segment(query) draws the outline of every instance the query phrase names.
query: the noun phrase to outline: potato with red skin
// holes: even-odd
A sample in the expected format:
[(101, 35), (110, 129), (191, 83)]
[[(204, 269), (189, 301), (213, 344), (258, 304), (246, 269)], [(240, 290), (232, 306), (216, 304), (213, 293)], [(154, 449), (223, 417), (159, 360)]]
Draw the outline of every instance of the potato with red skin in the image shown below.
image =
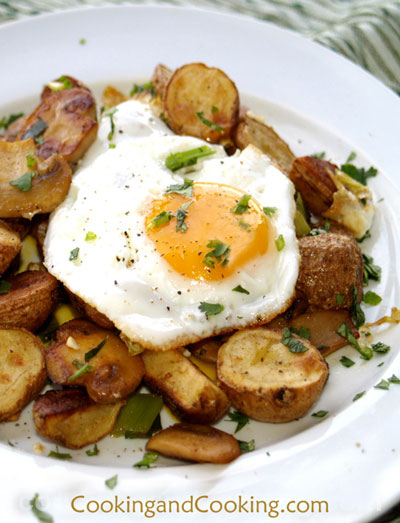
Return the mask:
[(15, 232), (8, 226), (6, 222), (0, 220), (0, 277), (7, 269), (11, 263), (21, 250), (22, 246), (19, 234)]

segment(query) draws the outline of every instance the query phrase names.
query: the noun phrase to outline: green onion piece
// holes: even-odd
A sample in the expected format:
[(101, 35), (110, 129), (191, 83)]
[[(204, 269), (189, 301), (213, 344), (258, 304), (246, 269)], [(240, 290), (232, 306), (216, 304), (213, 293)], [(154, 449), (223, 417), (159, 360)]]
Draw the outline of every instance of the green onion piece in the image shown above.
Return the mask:
[(352, 402), (356, 401), (362, 397), (366, 394), (366, 391), (365, 391), (358, 393), (354, 396)]
[(340, 360), (340, 361), (342, 364), (344, 366), (348, 368), (354, 365), (355, 363), (354, 361), (349, 358), (345, 356), (341, 356), (343, 357)]
[(235, 428), (235, 433), (236, 433), (242, 429), (243, 427), (249, 423), (249, 418), (245, 415), (237, 411), (236, 411), (232, 413), (228, 413), (229, 421), (237, 423), (236, 430)]
[(149, 433), (163, 405), (163, 401), (162, 397), (157, 395), (137, 393), (130, 398), (125, 406), (121, 410), (112, 433), (113, 438), (123, 436), (130, 439), (135, 438), (145, 438)]
[(328, 411), (322, 410), (320, 410), (312, 414), (313, 417), (323, 418), (324, 417), (328, 414)]
[(237, 285), (236, 287), (232, 289), (232, 291), (242, 293), (249, 295), (250, 293), (249, 291), (244, 288), (240, 285)]
[(357, 329), (365, 323), (365, 315), (360, 305), (357, 300), (358, 300), (358, 293), (356, 287), (357, 286), (353, 286), (353, 300), (352, 305), (350, 309), (350, 313), (353, 321)]
[(371, 346), (373, 350), (374, 351), (378, 353), (385, 353), (389, 352), (391, 347), (386, 344), (383, 343), (383, 342), (379, 342), (375, 344), (372, 344), (372, 346)]
[(388, 380), (390, 383), (396, 384), (400, 384), (400, 380), (397, 376), (393, 374)]
[(144, 455), (142, 460), (133, 465), (135, 467), (139, 468), (141, 467), (150, 468), (150, 465), (154, 463), (158, 458), (159, 454), (155, 452), (146, 452)]
[(363, 296), (362, 300), (363, 300), (364, 303), (375, 306), (379, 304), (382, 300), (382, 298), (374, 292), (372, 291), (367, 291)]
[(86, 352), (84, 357), (85, 361), (86, 362), (90, 361), (93, 357), (97, 355), (97, 354), (106, 343), (108, 339), (108, 336), (100, 342), (96, 347), (87, 352)]
[(224, 306), (220, 304), (209, 303), (205, 302), (201, 302), (198, 308), (200, 311), (205, 313), (207, 320), (210, 316), (219, 314), (224, 310)]
[(32, 512), (39, 521), (43, 523), (53, 523), (53, 520), (54, 521), (52, 516), (46, 512), (42, 511), (38, 506), (39, 499), (39, 495), (37, 492), (32, 499), (30, 501), (31, 510)]
[(200, 158), (215, 154), (216, 151), (212, 149), (208, 146), (203, 146), (185, 151), (171, 154), (167, 157), (165, 163), (167, 168), (174, 172), (184, 167), (195, 165)]
[(249, 207), (248, 203), (252, 196), (248, 194), (244, 194), (234, 208), (229, 211), (234, 214), (242, 214), (248, 211)]
[(371, 238), (371, 234), (370, 230), (367, 230), (363, 237), (359, 239), (357, 239), (355, 240), (359, 243), (361, 243), (365, 240), (369, 238)]
[(372, 257), (363, 253), (362, 255), (364, 264), (363, 279), (364, 285), (367, 285), (370, 279), (374, 281), (380, 281), (381, 277), (381, 268), (373, 263), (374, 261)]
[(32, 185), (32, 180), (35, 175), (35, 173), (31, 172), (27, 172), (15, 180), (14, 180), (8, 183), (12, 186), (13, 186), (17, 187), (20, 191), (25, 192), (29, 191), (31, 189)]
[(97, 444), (95, 444), (93, 449), (92, 450), (90, 449), (86, 451), (87, 456), (91, 457), (94, 456), (98, 455), (100, 451), (99, 450), (97, 446)]
[(244, 230), (248, 232), (251, 232), (251, 226), (243, 220), (241, 218), (238, 222), (239, 226)]
[(77, 259), (79, 254), (79, 247), (76, 247), (70, 251), (69, 261), (73, 261)]
[(113, 107), (104, 114), (110, 118), (110, 128), (111, 126), (110, 132), (109, 132), (107, 137), (109, 141), (111, 141), (114, 135), (115, 130), (114, 115), (118, 110), (116, 107)]
[(368, 360), (372, 358), (373, 354), (373, 350), (369, 347), (361, 347), (358, 342), (351, 330), (349, 326), (344, 322), (339, 327), (336, 332), (341, 336), (347, 340), (350, 344), (360, 352), (362, 358)]
[(153, 88), (152, 83), (151, 81), (148, 82), (142, 85), (136, 84), (134, 84), (130, 92), (130, 97), (131, 97), (138, 93), (143, 93), (141, 92), (147, 91), (154, 96), (156, 93), (155, 89)]
[(78, 370), (68, 378), (67, 382), (70, 383), (80, 377), (84, 374), (88, 372), (92, 372), (93, 371), (93, 367), (87, 363), (83, 364), (76, 360), (74, 360), (73, 363), (77, 368), (78, 366)]
[(147, 227), (149, 229), (153, 229), (161, 226), (168, 223), (173, 218), (173, 214), (169, 211), (162, 211), (159, 215), (152, 220)]
[(118, 475), (113, 475), (115, 476), (108, 478), (110, 479), (105, 480), (105, 485), (110, 489), (114, 489), (116, 486), (118, 482)]
[(88, 231), (85, 238), (85, 241), (88, 242), (95, 241), (93, 240), (97, 239), (97, 235), (93, 232), (92, 231)]
[(296, 338), (292, 336), (292, 334), (288, 328), (284, 328), (283, 330), (283, 334), (281, 339), (281, 343), (289, 348), (290, 352), (297, 353), (301, 353), (307, 351), (308, 349), (301, 341)]
[(67, 460), (72, 459), (72, 458), (71, 454), (67, 453), (62, 453), (58, 452), (58, 448), (57, 451), (50, 451), (48, 455), (48, 457), (61, 460)]
[(270, 217), (276, 213), (278, 209), (275, 207), (263, 207), (263, 212), (269, 217)]
[(310, 232), (310, 227), (306, 220), (306, 219), (300, 211), (296, 209), (295, 217), (294, 218), (294, 222), (296, 234), (297, 237), (302, 237), (307, 236)]
[(281, 234), (276, 238), (275, 243), (276, 247), (278, 251), (280, 251), (284, 248), (285, 244), (285, 242), (284, 238), (282, 234)]
[(248, 442), (244, 441), (239, 441), (238, 439), (239, 447), (242, 453), (245, 452), (250, 452), (255, 450), (255, 441), (254, 439)]
[(79, 40), (79, 44), (82, 45), (86, 44), (86, 38), (82, 38)]
[(214, 130), (219, 131), (224, 131), (224, 128), (210, 121), (204, 117), (204, 113), (201, 111), (202, 112), (197, 112), (196, 114), (203, 123)]
[(390, 384), (390, 382), (383, 379), (378, 383), (378, 384), (373, 387), (375, 388), (385, 390), (389, 390)]
[(34, 154), (35, 153), (31, 152), (26, 155), (27, 163), (27, 165), (28, 169), (29, 169), (35, 166), (37, 162), (36, 157), (35, 159)]
[(0, 281), (0, 295), (2, 294), (6, 294), (10, 291), (12, 284), (4, 280)]
[(219, 108), (213, 105), (211, 109), (212, 110), (212, 114), (214, 114), (218, 112), (219, 110)]
[(181, 194), (185, 196), (192, 197), (193, 193), (193, 180), (188, 179), (184, 179), (184, 184), (175, 184), (171, 185), (166, 189), (165, 193), (168, 194), (172, 193)]

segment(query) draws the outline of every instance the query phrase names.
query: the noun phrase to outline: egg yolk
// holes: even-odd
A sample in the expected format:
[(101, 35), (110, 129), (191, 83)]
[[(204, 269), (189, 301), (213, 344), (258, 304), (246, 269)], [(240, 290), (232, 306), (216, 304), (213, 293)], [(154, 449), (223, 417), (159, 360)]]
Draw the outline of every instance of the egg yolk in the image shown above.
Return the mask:
[(229, 276), (246, 264), (267, 251), (272, 234), (269, 230), (272, 226), (257, 202), (251, 199), (244, 205), (237, 208), (245, 194), (231, 186), (209, 183), (194, 183), (192, 197), (175, 193), (165, 194), (163, 198), (155, 200), (145, 220), (147, 234), (154, 243), (157, 250), (173, 269), (183, 276), (200, 281), (220, 280)]

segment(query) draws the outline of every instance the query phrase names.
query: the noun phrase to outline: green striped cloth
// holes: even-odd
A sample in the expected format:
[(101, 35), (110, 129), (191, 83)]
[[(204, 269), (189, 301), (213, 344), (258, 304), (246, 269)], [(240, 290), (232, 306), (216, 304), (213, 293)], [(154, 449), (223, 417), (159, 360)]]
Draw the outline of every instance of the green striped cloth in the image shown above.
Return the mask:
[(156, 1), (152, 0), (107, 0), (15, 0), (8, 2), (0, 1), (0, 23), (42, 13), (81, 6), (142, 5), (158, 3), (164, 5), (193, 6), (242, 13), (294, 30), (342, 54), (363, 67), (379, 78), (390, 87), (400, 94), (400, 0), (301, 0), (297, 1), (281, 0), (160, 0)]

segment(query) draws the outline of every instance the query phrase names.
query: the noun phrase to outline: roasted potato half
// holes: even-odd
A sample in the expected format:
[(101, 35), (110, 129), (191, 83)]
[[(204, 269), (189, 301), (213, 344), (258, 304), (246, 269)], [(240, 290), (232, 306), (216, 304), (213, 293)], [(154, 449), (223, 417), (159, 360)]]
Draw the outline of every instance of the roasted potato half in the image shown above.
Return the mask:
[(72, 388), (61, 390), (49, 390), (35, 401), (33, 408), (33, 413), (36, 429), (41, 435), (69, 448), (78, 449), (98, 441), (112, 431), (119, 413), (124, 403), (120, 401), (110, 405), (101, 405), (92, 401), (84, 389)]
[(24, 329), (18, 329), (14, 328), (6, 329), (1, 328), (0, 331), (0, 421), (5, 421), (13, 419), (23, 408), (27, 404), (38, 395), (45, 384), (47, 376), (45, 368), (44, 352), (40, 341), (31, 333)]
[(18, 254), (22, 247), (22, 243), (19, 234), (12, 230), (4, 221), (0, 220), (0, 277), (10, 265), (13, 260)]
[(62, 75), (54, 80), (48, 83), (43, 89), (41, 95), (41, 99), (42, 101), (55, 93), (69, 89), (74, 88), (80, 88), (90, 92), (89, 88), (84, 84), (80, 81), (73, 77), (69, 75)]
[[(26, 140), (11, 142), (0, 142), (0, 218), (17, 218), (21, 217), (31, 219), (35, 214), (51, 212), (63, 201), (67, 194), (71, 183), (72, 172), (67, 162), (60, 156), (54, 155), (46, 161), (36, 157), (34, 140), (30, 138)], [(30, 167), (28, 167), (28, 157), (30, 161)]]
[(217, 368), (219, 381), (233, 404), (239, 411), (256, 420), (278, 423), (291, 421), (304, 416), (320, 395), (328, 377), (328, 365), (317, 349), (306, 340), (300, 339), (306, 351), (294, 353), (282, 341), (282, 333), (261, 328), (243, 330), (234, 334), (219, 350)]
[(231, 435), (227, 433), (210, 426), (184, 423), (180, 423), (167, 428), (159, 432), (150, 438), (146, 445), (146, 450), (158, 452), (166, 456), (194, 462), (205, 462), (219, 464), (225, 464), (231, 462), (240, 455), (241, 451), (237, 440)]
[(191, 135), (215, 143), (222, 139), (230, 136), (233, 128), (237, 124), (239, 108), (239, 95), (236, 87), (232, 80), (223, 72), (219, 69), (209, 67), (202, 63), (191, 63), (183, 66), (174, 71), (164, 91), (163, 108), (168, 124), (175, 133), (182, 135)]
[(288, 175), (295, 157), (288, 144), (275, 132), (273, 128), (267, 125), (259, 118), (247, 111), (244, 118), (237, 126), (234, 133), (234, 140), (237, 146), (242, 150), (246, 147), (251, 144), (267, 155), (277, 166), (283, 172)]
[(33, 135), (37, 138), (38, 134), (43, 137), (43, 144), (38, 144), (37, 155), (43, 158), (47, 158), (55, 153), (62, 155), (69, 163), (76, 163), (84, 154), (96, 138), (98, 127), (96, 119), (96, 105), (94, 97), (88, 90), (80, 88), (71, 88), (46, 96), (39, 105), (28, 118), (17, 136), (17, 140), (22, 140)]
[(0, 325), (4, 326), (25, 328), (31, 331), (35, 331), (41, 327), (49, 316), (57, 304), (58, 298), (58, 282), (53, 276), (46, 272), (34, 271), (26, 271), (15, 276), (12, 276), (6, 279), (11, 285), (10, 290), (5, 294), (0, 294)]
[(217, 361), (218, 351), (222, 344), (228, 340), (229, 336), (227, 335), (221, 335), (209, 338), (203, 339), (198, 342), (191, 344), (186, 347), (194, 356), (203, 361), (210, 363), (216, 363)]
[(151, 390), (162, 395), (165, 401), (178, 417), (188, 422), (205, 424), (214, 423), (223, 416), (230, 407), (230, 403), (225, 393), (194, 365), (178, 350), (170, 350), (166, 351), (145, 351), (142, 355), (145, 366), (145, 381)]
[[(64, 385), (70, 384), (79, 385), (86, 387), (88, 394), (95, 402), (105, 404), (114, 403), (126, 397), (136, 389), (141, 382), (144, 372), (144, 366), (140, 355), (134, 356), (130, 355), (126, 346), (116, 334), (109, 330), (103, 329), (86, 320), (76, 319), (65, 323), (57, 330), (56, 337), (57, 342), (46, 350), (46, 365), (49, 376), (53, 382)], [(71, 377), (86, 363), (90, 366), (89, 371), (71, 381)], [(85, 356), (88, 352), (100, 346), (105, 339), (104, 344), (96, 355), (87, 360)]]
[(121, 92), (113, 86), (107, 86), (104, 90), (102, 94), (102, 109), (107, 110), (129, 99)]

